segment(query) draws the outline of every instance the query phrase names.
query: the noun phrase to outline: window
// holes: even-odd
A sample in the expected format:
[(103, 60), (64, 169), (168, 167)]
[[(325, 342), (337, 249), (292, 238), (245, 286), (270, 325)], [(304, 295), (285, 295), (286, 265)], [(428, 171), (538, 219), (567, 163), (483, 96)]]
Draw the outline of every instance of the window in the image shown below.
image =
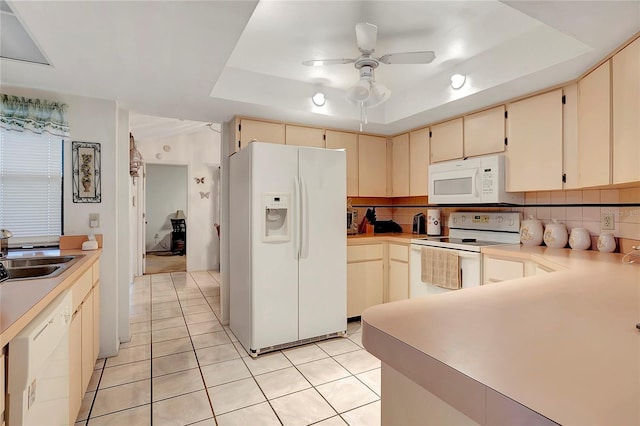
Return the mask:
[(12, 231), (13, 237), (9, 240), (10, 246), (19, 247), (26, 245), (40, 246), (57, 245), (62, 231), (62, 214), (63, 140), (61, 136), (55, 136), (48, 133), (37, 134), (30, 131), (13, 131), (2, 128), (0, 132), (0, 227)]

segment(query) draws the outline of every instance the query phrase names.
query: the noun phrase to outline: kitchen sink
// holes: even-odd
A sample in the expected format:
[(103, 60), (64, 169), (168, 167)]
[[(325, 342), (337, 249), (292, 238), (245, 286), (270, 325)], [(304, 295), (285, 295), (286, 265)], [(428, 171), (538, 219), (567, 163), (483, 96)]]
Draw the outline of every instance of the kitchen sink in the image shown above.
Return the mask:
[(46, 265), (44, 266), (16, 267), (16, 268), (9, 267), (7, 269), (9, 276), (9, 280), (25, 279), (46, 278), (55, 276), (62, 272), (64, 268), (62, 265)]
[(24, 258), (7, 259), (2, 261), (6, 268), (10, 268), (45, 265), (65, 264), (85, 255), (80, 255), (78, 256), (48, 256), (44, 257)]

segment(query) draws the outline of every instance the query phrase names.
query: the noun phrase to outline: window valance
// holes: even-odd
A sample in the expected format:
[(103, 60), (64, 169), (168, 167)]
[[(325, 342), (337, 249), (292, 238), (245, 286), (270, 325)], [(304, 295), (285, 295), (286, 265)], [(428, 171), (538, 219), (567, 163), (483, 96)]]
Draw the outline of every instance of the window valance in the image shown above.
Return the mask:
[(27, 130), (39, 134), (46, 132), (54, 136), (69, 137), (69, 126), (64, 111), (67, 105), (60, 103), (37, 99), (32, 99), (4, 94), (0, 94), (0, 127), (10, 130), (21, 131)]

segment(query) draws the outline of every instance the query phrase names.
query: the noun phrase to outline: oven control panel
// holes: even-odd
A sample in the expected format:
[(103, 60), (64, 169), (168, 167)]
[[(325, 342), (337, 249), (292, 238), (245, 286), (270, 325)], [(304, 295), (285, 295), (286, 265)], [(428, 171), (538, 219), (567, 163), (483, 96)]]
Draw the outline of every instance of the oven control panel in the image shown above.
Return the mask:
[(452, 212), (449, 217), (449, 228), (458, 229), (483, 230), (494, 231), (519, 232), (520, 224), (520, 218), (521, 214), (517, 212)]

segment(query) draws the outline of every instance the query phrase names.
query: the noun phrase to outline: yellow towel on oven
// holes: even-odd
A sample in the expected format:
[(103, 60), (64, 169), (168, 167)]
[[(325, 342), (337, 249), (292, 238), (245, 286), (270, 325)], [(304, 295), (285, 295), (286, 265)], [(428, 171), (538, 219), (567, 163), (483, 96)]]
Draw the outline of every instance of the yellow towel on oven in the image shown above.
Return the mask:
[(458, 253), (454, 250), (426, 247), (421, 248), (421, 278), (422, 282), (436, 285), (443, 288), (455, 290), (461, 288), (461, 282)]

